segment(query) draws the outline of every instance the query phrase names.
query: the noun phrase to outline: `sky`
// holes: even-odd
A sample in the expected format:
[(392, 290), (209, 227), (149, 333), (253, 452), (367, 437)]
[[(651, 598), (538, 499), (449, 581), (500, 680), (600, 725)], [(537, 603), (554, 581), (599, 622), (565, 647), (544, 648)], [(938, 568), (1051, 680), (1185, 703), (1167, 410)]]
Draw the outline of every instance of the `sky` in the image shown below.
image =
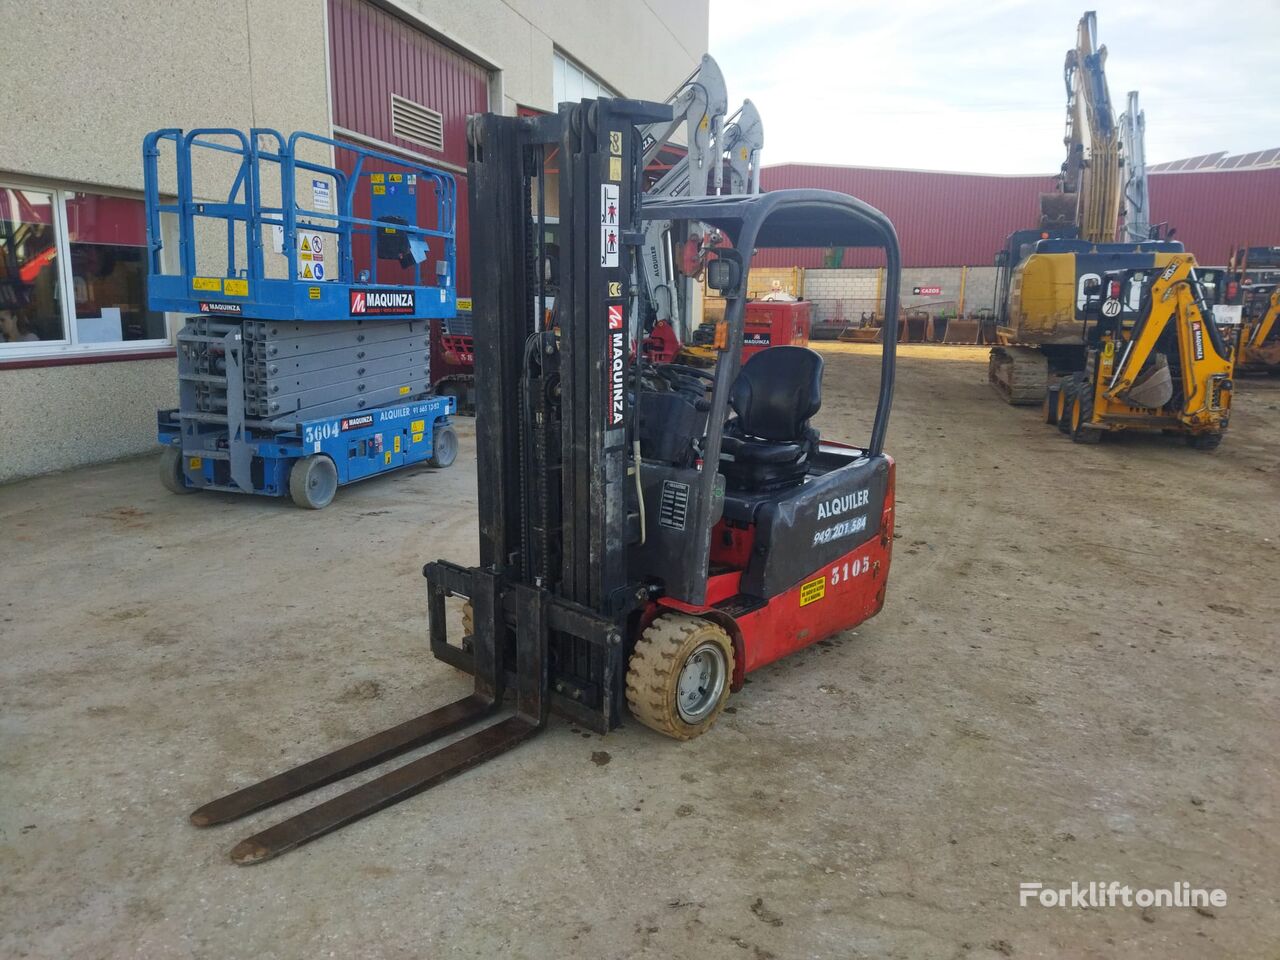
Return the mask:
[[(986, 0), (980, 4), (933, 0), (711, 0), (709, 51), (726, 75), (731, 113), (742, 99), (751, 98), (761, 112), (765, 132), (764, 165), (801, 161), (836, 164), (1015, 174), (1056, 172), (1063, 161), (1066, 96), (1061, 67), (1087, 0)], [(1230, 153), (1280, 147), (1280, 0), (1235, 0), (1228, 4), (1166, 0), (1096, 1), (1099, 40), (1109, 49), (1106, 70), (1116, 115), (1123, 111), (1128, 90), (1138, 90), (1146, 121), (1147, 164), (1225, 150)]]

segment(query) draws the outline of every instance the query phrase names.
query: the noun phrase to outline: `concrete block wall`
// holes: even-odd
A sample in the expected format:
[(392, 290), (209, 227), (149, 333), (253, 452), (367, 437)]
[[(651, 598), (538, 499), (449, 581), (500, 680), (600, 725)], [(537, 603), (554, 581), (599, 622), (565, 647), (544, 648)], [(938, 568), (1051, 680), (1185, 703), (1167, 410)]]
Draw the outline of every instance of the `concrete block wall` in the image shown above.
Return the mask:
[(158, 450), (156, 438), (156, 409), (177, 406), (176, 359), (166, 357), (150, 360), (9, 369), (0, 374), (0, 483), (28, 476)]
[(966, 313), (976, 313), (980, 311), (992, 309), (994, 300), (997, 270), (994, 266), (969, 267), (966, 285), (965, 298), (965, 307)]
[[(967, 313), (992, 306), (996, 272), (994, 267), (963, 267), (924, 268), (903, 268), (900, 298), (903, 307), (921, 309), (933, 315), (956, 312), (959, 306), (962, 274), (965, 274), (963, 310)], [(826, 319), (837, 311), (834, 304), (840, 302), (845, 319), (855, 319), (864, 311), (882, 312), (880, 270), (876, 268), (843, 268), (839, 269), (808, 269), (803, 271), (803, 287), (805, 297), (814, 301), (818, 312), (815, 319)], [(936, 295), (916, 295), (913, 289), (936, 286), (942, 291)], [(752, 270), (752, 278), (764, 271)], [(786, 268), (769, 268), (776, 271)]]
[(883, 313), (878, 296), (880, 280), (880, 268), (853, 268), (849, 269), (810, 269), (805, 271), (804, 280), (805, 296), (814, 301), (813, 322), (818, 324), (835, 321), (856, 322), (863, 313)]

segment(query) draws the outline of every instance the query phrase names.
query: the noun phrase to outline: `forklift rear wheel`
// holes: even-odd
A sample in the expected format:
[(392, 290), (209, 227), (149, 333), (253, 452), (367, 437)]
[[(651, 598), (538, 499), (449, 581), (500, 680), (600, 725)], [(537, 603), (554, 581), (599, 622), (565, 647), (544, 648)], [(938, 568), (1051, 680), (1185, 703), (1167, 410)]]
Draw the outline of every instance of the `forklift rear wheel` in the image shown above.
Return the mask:
[(660, 616), (644, 630), (630, 659), (626, 682), (627, 701), (634, 717), (648, 727), (679, 740), (689, 740), (703, 733), (713, 725), (727, 701), (735, 664), (732, 642), (724, 629), (711, 621), (683, 614), (668, 613)]
[(162, 452), (159, 463), (161, 484), (169, 491), (176, 494), (188, 494), (198, 492), (197, 488), (186, 485), (182, 462), (183, 456), (181, 450), (176, 447), (166, 447)]
[(432, 467), (439, 468), (445, 468), (453, 464), (457, 456), (458, 442), (456, 434), (451, 426), (443, 426), (435, 429), (433, 436), (433, 451), (429, 462)]
[(290, 470), (289, 479), (289, 490), (291, 498), (299, 507), (316, 510), (323, 509), (332, 501), (336, 493), (338, 482), (336, 467), (330, 458), (322, 454), (313, 454), (297, 461)]

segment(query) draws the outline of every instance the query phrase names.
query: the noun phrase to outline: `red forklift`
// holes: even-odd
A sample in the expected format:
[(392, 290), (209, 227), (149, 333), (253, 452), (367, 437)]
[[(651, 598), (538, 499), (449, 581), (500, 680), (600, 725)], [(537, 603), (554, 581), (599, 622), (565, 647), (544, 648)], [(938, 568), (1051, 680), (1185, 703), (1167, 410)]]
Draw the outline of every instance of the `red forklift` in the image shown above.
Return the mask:
[[(822, 404), (823, 358), (804, 346), (770, 347), (742, 363), (747, 265), (758, 247), (880, 247), (886, 260), (886, 314), (897, 315), (900, 260), (895, 230), (883, 214), (849, 195), (819, 190), (785, 190), (756, 195), (643, 200), (639, 126), (671, 118), (669, 105), (602, 98), (562, 105), (558, 114), (538, 117), (473, 116), (469, 125), (478, 464), (479, 564), (470, 568), (440, 559), (425, 565), (429, 643), (435, 656), (474, 675), (474, 692), (455, 702), (210, 803), (191, 814), (198, 827), (224, 823), (316, 789), (473, 725), (476, 731), (256, 834), (233, 848), (233, 861), (260, 862), (407, 798), (522, 743), (545, 727), (551, 711), (603, 734), (628, 717), (678, 740), (698, 736), (711, 727), (746, 674), (870, 618), (883, 607), (893, 541), (895, 465), (884, 449), (894, 382), (894, 337), (883, 340), (877, 408), (870, 436), (859, 447), (821, 437), (811, 423)], [(709, 285), (726, 298), (726, 333), (713, 369), (650, 361), (633, 346), (645, 333), (628, 311), (635, 282), (633, 257), (648, 218), (719, 231), (729, 242), (712, 250), (705, 267)], [(559, 170), (559, 284), (550, 318), (544, 312), (544, 231), (528, 228), (545, 217), (545, 158), (555, 151)], [(449, 637), (445, 607), (450, 597), (466, 599), (465, 636)], [(616, 227), (603, 228), (601, 212), (612, 201), (622, 215)]]

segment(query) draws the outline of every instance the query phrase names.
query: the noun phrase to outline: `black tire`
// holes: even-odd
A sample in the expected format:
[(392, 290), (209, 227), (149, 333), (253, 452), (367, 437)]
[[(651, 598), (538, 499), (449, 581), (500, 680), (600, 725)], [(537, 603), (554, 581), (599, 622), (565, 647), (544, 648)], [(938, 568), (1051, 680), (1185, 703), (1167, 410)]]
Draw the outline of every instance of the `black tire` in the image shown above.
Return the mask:
[(1070, 417), (1072, 405), (1076, 392), (1079, 388), (1079, 375), (1075, 374), (1061, 382), (1059, 394), (1058, 415), (1056, 424), (1060, 432), (1069, 436)]
[(171, 492), (177, 494), (190, 494), (198, 492), (198, 488), (187, 485), (183, 467), (183, 453), (178, 447), (169, 446), (162, 451), (159, 462), (159, 474), (162, 485)]
[(338, 488), (338, 477), (336, 467), (330, 458), (322, 454), (313, 454), (297, 461), (290, 470), (289, 479), (289, 494), (294, 503), (302, 508), (316, 510), (322, 509), (332, 502)]
[(452, 427), (448, 425), (435, 427), (433, 434), (433, 451), (429, 462), (432, 467), (439, 468), (447, 468), (455, 462), (458, 450), (458, 438)]
[(1187, 441), (1188, 445), (1197, 450), (1208, 451), (1216, 450), (1220, 445), (1224, 435), (1220, 433), (1208, 433), (1188, 436)]
[(659, 616), (645, 630), (635, 646), (626, 677), (626, 696), (632, 715), (643, 724), (674, 739), (688, 740), (700, 735), (712, 726), (722, 711), (729, 695), (735, 664), (732, 642), (724, 629), (709, 620), (684, 614), (668, 613)]
[(1102, 431), (1085, 426), (1092, 420), (1094, 405), (1094, 396), (1089, 384), (1082, 383), (1073, 400), (1070, 427), (1070, 436), (1073, 442), (1084, 444), (1097, 444), (1101, 439)]
[(1045, 422), (1050, 425), (1056, 425), (1058, 421), (1058, 410), (1059, 398), (1062, 386), (1060, 381), (1047, 387), (1042, 409), (1042, 414)]

